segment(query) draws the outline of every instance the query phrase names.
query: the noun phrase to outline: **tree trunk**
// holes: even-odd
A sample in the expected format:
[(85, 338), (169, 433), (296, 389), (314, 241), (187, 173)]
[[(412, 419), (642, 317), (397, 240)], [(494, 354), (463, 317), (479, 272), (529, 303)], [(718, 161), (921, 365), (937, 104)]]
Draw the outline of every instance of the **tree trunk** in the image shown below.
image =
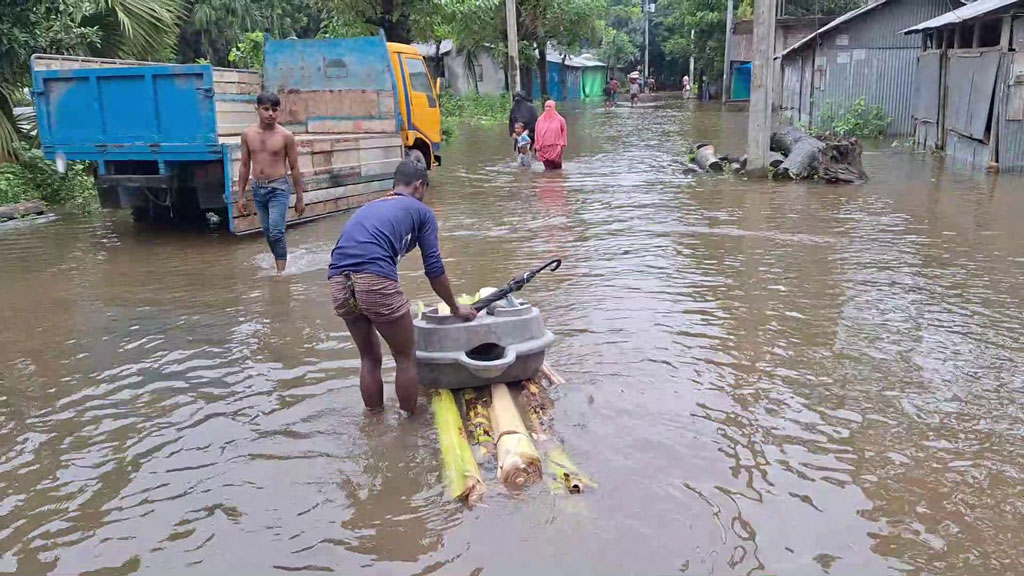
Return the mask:
[(412, 29), (409, 14), (403, 11), (393, 11), (393, 12), (381, 15), (379, 21), (375, 23), (380, 26), (384, 33), (387, 41), (408, 44), (412, 44)]
[(537, 67), (540, 86), (540, 91), (542, 100), (546, 100), (549, 95), (548, 88), (546, 49), (546, 41), (542, 40), (538, 40), (536, 44), (538, 55), (538, 60)]
[(786, 155), (785, 161), (776, 168), (775, 175), (799, 179), (815, 176), (830, 183), (842, 182), (849, 183), (861, 182), (867, 179), (861, 163), (862, 146), (858, 139), (854, 138), (820, 140), (809, 135), (794, 127), (788, 127), (782, 131), (771, 134), (771, 150)]
[(493, 431), (496, 435), (496, 445), (499, 476), (504, 485), (521, 488), (535, 483), (541, 479), (542, 473), (541, 461), (506, 384), (492, 384), (491, 389), (490, 417)]
[(442, 459), (442, 470), (450, 499), (462, 499), (471, 504), (480, 500), (486, 488), (477, 464), (467, 440), (460, 413), (450, 390), (436, 390), (431, 393), (431, 403)]
[(775, 170), (775, 175), (781, 177), (787, 176), (793, 179), (801, 179), (815, 175), (821, 162), (821, 154), (825, 144), (794, 127), (788, 127), (781, 132), (773, 133), (771, 137), (771, 150), (785, 154), (787, 159)]
[(46, 204), (40, 200), (34, 200), (22, 203), (4, 206), (0, 206), (0, 221), (4, 220), (20, 218), (26, 216), (45, 213)]
[(525, 67), (521, 67), (520, 74), (522, 89), (530, 100), (532, 99), (533, 91), (533, 70)]

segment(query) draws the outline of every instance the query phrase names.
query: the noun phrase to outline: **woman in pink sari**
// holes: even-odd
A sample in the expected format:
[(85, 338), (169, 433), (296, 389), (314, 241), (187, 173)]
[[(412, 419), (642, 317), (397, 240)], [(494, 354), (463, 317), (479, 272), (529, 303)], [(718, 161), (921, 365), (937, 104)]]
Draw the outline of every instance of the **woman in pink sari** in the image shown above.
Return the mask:
[(535, 148), (538, 158), (544, 165), (545, 169), (552, 170), (562, 168), (562, 154), (567, 142), (567, 130), (564, 118), (555, 111), (555, 101), (549, 100), (545, 104), (545, 111), (536, 122), (535, 133)]

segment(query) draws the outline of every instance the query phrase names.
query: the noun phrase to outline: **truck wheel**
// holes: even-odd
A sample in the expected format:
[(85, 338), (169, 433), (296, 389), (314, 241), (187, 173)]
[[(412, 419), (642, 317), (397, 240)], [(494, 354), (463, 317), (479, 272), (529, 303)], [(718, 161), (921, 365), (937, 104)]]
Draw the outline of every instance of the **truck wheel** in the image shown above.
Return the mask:
[(133, 207), (131, 210), (132, 221), (137, 222), (147, 222), (151, 220), (151, 215), (149, 207)]
[(414, 149), (407, 150), (405, 158), (419, 163), (424, 167), (428, 169), (428, 165), (424, 156), (418, 149)]

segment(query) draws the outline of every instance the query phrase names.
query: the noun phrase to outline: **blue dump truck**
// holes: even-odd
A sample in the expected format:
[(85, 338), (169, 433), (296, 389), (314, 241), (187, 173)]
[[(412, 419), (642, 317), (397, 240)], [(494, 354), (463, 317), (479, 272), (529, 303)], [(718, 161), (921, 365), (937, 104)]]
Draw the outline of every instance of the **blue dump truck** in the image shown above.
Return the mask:
[(130, 209), (137, 221), (157, 217), (200, 217), (214, 213), (237, 235), (260, 229), (256, 215), (240, 216), (237, 209), (241, 131), (257, 121), (254, 99), (261, 90), (277, 91), (283, 102), (278, 121), (296, 135), (305, 190), (306, 213), (300, 220), (290, 209), (288, 224), (354, 208), (384, 195), (391, 189), (393, 169), (403, 157), (414, 157), (430, 166), (439, 163), (440, 117), (437, 90), (419, 53), (399, 44), (389, 44), (381, 37), (266, 41), (264, 71), (214, 68), (208, 65), (183, 65), (43, 55), (32, 58), (33, 90), (42, 149), (48, 159), (58, 161), (93, 161), (102, 207)]

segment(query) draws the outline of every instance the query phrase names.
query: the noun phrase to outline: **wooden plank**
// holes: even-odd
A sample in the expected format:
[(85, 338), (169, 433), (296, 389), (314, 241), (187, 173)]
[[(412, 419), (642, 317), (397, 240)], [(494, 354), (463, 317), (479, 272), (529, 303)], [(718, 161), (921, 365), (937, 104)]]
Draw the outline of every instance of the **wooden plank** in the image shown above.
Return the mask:
[(318, 133), (387, 133), (395, 131), (395, 122), (393, 118), (388, 119), (366, 120), (311, 119), (306, 122), (307, 132)]
[(255, 116), (256, 112), (254, 101), (235, 101), (215, 100), (215, 109), (218, 114), (229, 112), (244, 112), (249, 113)]
[[(304, 221), (356, 208), (374, 200), (387, 196), (390, 192), (386, 190), (379, 190), (351, 196), (342, 197), (313, 204), (307, 204), (303, 217), (298, 219), (294, 211), (293, 202), (288, 214), (287, 223), (292, 224), (298, 221)], [(251, 214), (245, 217), (238, 217), (234, 219), (234, 230), (236, 235), (261, 229), (257, 214)]]
[(381, 116), (378, 91), (358, 90), (312, 90), (314, 91), (296, 92), (283, 95), (279, 121), (284, 124), (307, 122), (319, 117), (348, 118), (373, 118)]
[(45, 213), (46, 205), (42, 200), (34, 200), (12, 205), (0, 206), (0, 220), (6, 220), (20, 218), (26, 216)]
[(396, 158), (392, 157), (387, 159), (375, 162), (365, 163), (362, 164), (361, 169), (362, 175), (366, 176), (370, 176), (386, 174), (393, 174), (399, 163), (401, 162), (402, 158)]
[(219, 84), (215, 84), (214, 89), (216, 94), (230, 94), (257, 95), (260, 91), (260, 86), (256, 84), (244, 84), (223, 83)]
[[(322, 170), (318, 173), (303, 173), (304, 192), (309, 193), (317, 190), (356, 185), (367, 182), (388, 180), (401, 159), (394, 159), (380, 163), (381, 170), (368, 173), (362, 173), (366, 166), (354, 165), (346, 167), (332, 167)], [(237, 202), (239, 197), (237, 170), (232, 174), (231, 191), (232, 202)]]

